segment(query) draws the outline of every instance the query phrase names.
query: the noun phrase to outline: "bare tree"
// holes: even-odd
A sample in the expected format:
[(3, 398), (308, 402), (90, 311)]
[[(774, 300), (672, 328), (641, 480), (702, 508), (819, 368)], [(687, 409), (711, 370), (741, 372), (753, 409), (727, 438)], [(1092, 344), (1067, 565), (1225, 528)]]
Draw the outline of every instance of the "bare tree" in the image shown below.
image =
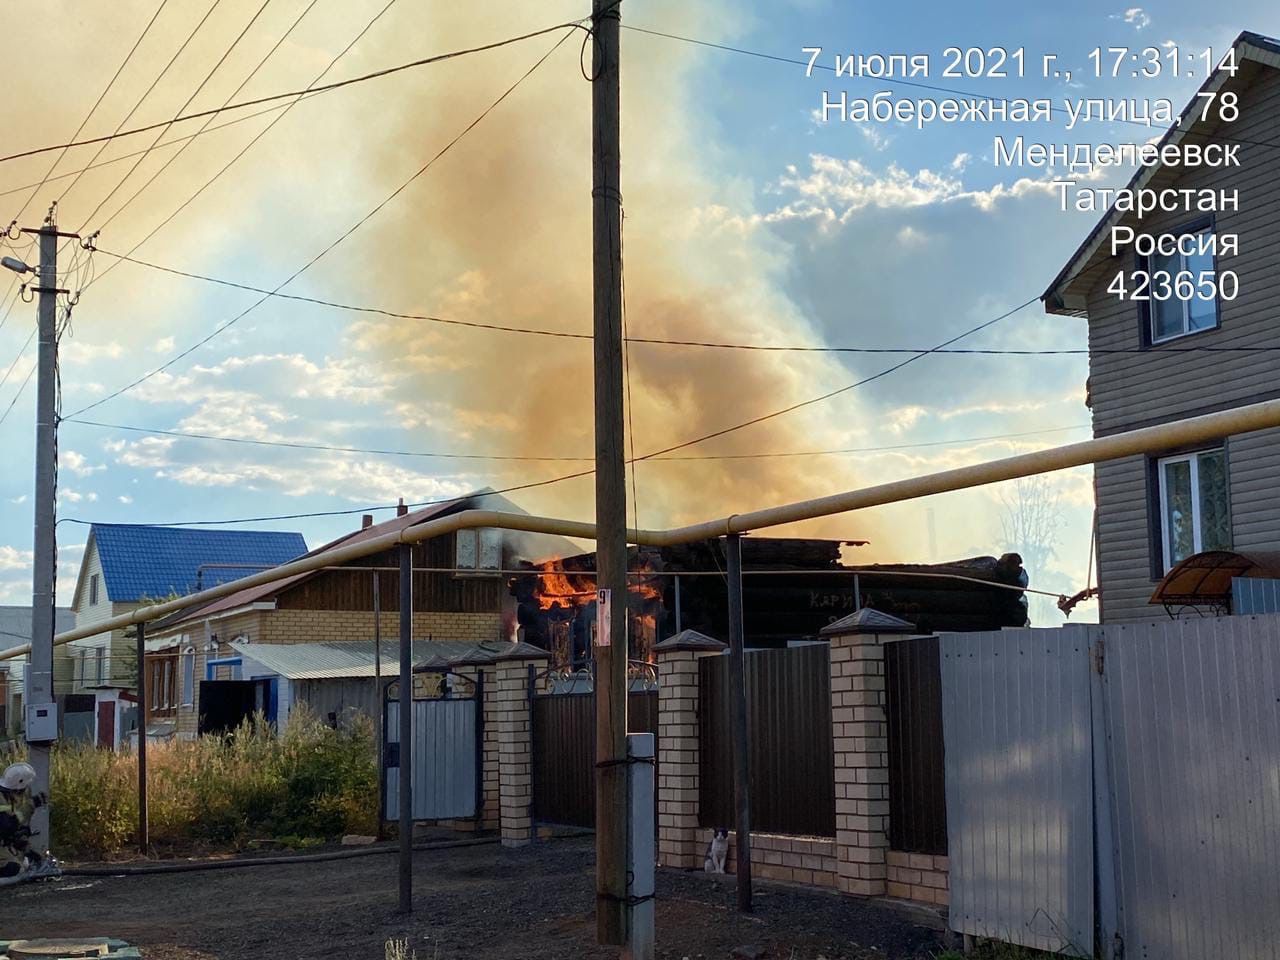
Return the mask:
[[(1047, 476), (1039, 475), (1020, 479), (1002, 487), (1000, 494), (1001, 508), (1002, 550), (1020, 554), (1031, 585), (1045, 589), (1048, 585), (1048, 564), (1056, 555), (1064, 520), (1060, 493)], [(1055, 620), (1053, 601), (1049, 598), (1036, 596), (1029, 598), (1037, 616), (1031, 618), (1033, 623), (1045, 624)]]

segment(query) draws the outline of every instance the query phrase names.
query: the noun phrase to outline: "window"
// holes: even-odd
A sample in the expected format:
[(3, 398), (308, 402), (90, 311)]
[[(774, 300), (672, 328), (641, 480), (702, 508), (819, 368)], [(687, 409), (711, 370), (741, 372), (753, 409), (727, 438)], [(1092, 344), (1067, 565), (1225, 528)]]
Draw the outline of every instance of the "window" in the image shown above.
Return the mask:
[(195, 676), (195, 647), (187, 647), (182, 654), (182, 692), (181, 705), (186, 706), (192, 706), (194, 702)]
[(89, 591), (89, 601), (90, 605), (97, 605), (99, 601), (99, 575), (94, 574), (90, 576)]
[(95, 659), (94, 680), (98, 683), (106, 682), (107, 676), (106, 648), (100, 647), (95, 650)]
[(1153, 344), (1218, 327), (1217, 276), (1213, 253), (1199, 251), (1209, 246), (1213, 231), (1210, 225), (1183, 231), (1184, 240), (1172, 254), (1156, 253), (1146, 259), (1146, 269), (1151, 278), (1150, 299), (1148, 303), (1148, 336)]
[(1228, 481), (1225, 450), (1219, 449), (1163, 458), (1157, 463), (1161, 543), (1165, 572), (1187, 557), (1205, 550), (1229, 549), (1231, 542)]
[(495, 573), (502, 569), (502, 531), (490, 528), (457, 530), (456, 537), (455, 565), (459, 572), (472, 571), (476, 573)]

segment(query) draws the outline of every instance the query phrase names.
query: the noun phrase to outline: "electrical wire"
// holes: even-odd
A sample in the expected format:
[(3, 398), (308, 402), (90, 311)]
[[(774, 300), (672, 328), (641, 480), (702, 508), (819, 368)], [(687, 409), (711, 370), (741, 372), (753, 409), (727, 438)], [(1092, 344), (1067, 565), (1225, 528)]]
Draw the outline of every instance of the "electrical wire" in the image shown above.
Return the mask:
[[(179, 109), (175, 115), (175, 120), (197, 97), (256, 23), (272, 0), (264, 0)], [(174, 120), (160, 129), (150, 145), (135, 161), (127, 172), (85, 218), (76, 232), (83, 233), (97, 214), (126, 183), (168, 131)], [(170, 157), (144, 186), (105, 222), (108, 223), (144, 191), (175, 157)], [(222, 1), (216, 0), (192, 33), (193, 38)], [(180, 47), (178, 55), (183, 53)]]
[[(112, 88), (170, 0), (162, 0), (118, 67), (78, 126), (70, 139), (74, 140), (78, 137)], [(21, 218), (31, 202), (50, 179), (53, 172), (65, 156), (69, 147), (62, 150), (50, 165), (43, 177), (33, 188), (18, 213), (13, 219), (15, 222)]]
[(890, 375), (916, 361), (981, 331), (1019, 312), (1034, 303), (1038, 302), (1038, 298), (1032, 298), (1007, 312), (977, 325), (927, 351), (923, 351), (877, 373), (818, 396), (807, 399), (750, 419), (661, 449), (645, 456), (641, 460), (653, 459), (669, 453), (742, 430), (833, 398)]
[[(164, 163), (156, 170), (140, 188), (105, 220), (98, 225), (94, 233), (102, 231), (123, 212), (190, 147), (195, 137), (205, 132), (213, 122), (216, 116), (209, 116), (192, 137), (166, 159)], [(308, 4), (297, 16), (286, 30), (224, 101), (224, 106), (232, 101), (252, 80), (292, 34), (299, 25), (319, 2), (319, 0), (311, 0)], [(264, 0), (263, 5), (240, 36), (244, 34), (272, 0)], [(152, 146), (153, 150), (164, 132)], [(145, 152), (138, 162), (145, 158)]]
[[(60, 422), (149, 435), (255, 446), (340, 453), (419, 458), (452, 459), (503, 462), (594, 462), (594, 457), (492, 455), (436, 451), (410, 451), (387, 448), (372, 448), (292, 441), (239, 437), (162, 429), (81, 419), (69, 417)], [(890, 445), (830, 449), (731, 454), (710, 454), (652, 457), (649, 462), (674, 462), (721, 461), (796, 458), (892, 452), (913, 449), (993, 442), (1027, 438), (1089, 428), (1090, 424), (1080, 423), (1066, 426), (1001, 434)], [(633, 448), (629, 464), (637, 461)]]
[[(260, 117), (287, 109), (289, 104), (279, 104), (212, 126), (200, 133), (189, 134), (163, 141), (154, 148), (159, 150)], [(46, 182), (50, 184), (73, 177), (78, 174), (124, 162), (147, 152), (144, 148), (139, 150), (49, 177)], [(42, 185), (34, 182), (0, 191), (0, 197), (5, 197)]]
[[(276, 116), (230, 159), (189, 196), (170, 214), (154, 226), (139, 240), (130, 247), (128, 253), (132, 254), (159, 232), (218, 180), (268, 133), (299, 103), (308, 97), (301, 96), (287, 104), (280, 105), (249, 115), (256, 116), (273, 111), (279, 111)], [(360, 31), (329, 63), (311, 82), (310, 87), (321, 81), (392, 7), (397, 0), (389, 0), (386, 4), (370, 19)], [(118, 260), (103, 271), (103, 278), (120, 264)]]
[(478, 125), (547, 60), (574, 32), (570, 29), (510, 86), (414, 173), (364, 216), (274, 288), (241, 312), (221, 324), (205, 337), (180, 352), (149, 372), (88, 405), (73, 412), (70, 416), (76, 417), (125, 393), (157, 375), (209, 342), (260, 306), (276, 293), (313, 266), (375, 216), (428, 170)]
[[(110, 135), (83, 142), (101, 144), (90, 160), (86, 170), (95, 163), (110, 142), (114, 140), (124, 126), (143, 104), (170, 69), (221, 0), (215, 0), (209, 10), (151, 83)], [(77, 175), (67, 187), (60, 192), (57, 202), (61, 202), (65, 198), (81, 179), (81, 175)], [(68, 149), (73, 146), (82, 145), (73, 138), (71, 142), (55, 149)], [(159, 124), (155, 126), (167, 126), (167, 124)]]
[[(947, 355), (1000, 356), (1090, 356), (1141, 354), (1150, 357), (1152, 349), (1140, 347), (1106, 348), (952, 348), (936, 350), (920, 347), (869, 347), (780, 344), (759, 344), (626, 336), (624, 341), (629, 344), (731, 350), (756, 352), (876, 355), (930, 353)], [(353, 304), (304, 295), (274, 292), (270, 289), (166, 266), (108, 250), (94, 248), (119, 262), (125, 262), (172, 275), (265, 295), (277, 299), (310, 304), (351, 312), (497, 332), (586, 341), (594, 340), (592, 333), (543, 329), (442, 317), (437, 315), (396, 311), (385, 308)], [(1169, 345), (1160, 346), (1159, 353), (1270, 353), (1280, 351), (1280, 345)]]
[(298, 97), (305, 94), (314, 95), (393, 75), (401, 72), (511, 45), (561, 30), (588, 30), (580, 19), (560, 23), (528, 33), (477, 46), (428, 57), (317, 87), (274, 94), (176, 117), (172, 120), (117, 131), (109, 135), (36, 148), (0, 157), (0, 163), (71, 147), (108, 143), (116, 139), (151, 131), (158, 128), (207, 116)]

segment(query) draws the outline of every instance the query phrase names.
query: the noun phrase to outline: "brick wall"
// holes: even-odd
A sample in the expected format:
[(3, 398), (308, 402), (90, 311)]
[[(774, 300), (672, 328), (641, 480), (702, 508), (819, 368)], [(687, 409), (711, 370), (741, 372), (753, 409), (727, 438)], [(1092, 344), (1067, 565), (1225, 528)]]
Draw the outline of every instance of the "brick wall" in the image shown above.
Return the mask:
[[(751, 833), (752, 878), (796, 883), (835, 888), (837, 883), (836, 842), (829, 838), (815, 838)], [(726, 866), (727, 872), (735, 873), (736, 836), (730, 831), (729, 840), (729, 853)], [(701, 866), (710, 837), (710, 831), (705, 831), (699, 861)]]
[(948, 857), (891, 851), (887, 854), (888, 874), (888, 896), (945, 906), (949, 903)]

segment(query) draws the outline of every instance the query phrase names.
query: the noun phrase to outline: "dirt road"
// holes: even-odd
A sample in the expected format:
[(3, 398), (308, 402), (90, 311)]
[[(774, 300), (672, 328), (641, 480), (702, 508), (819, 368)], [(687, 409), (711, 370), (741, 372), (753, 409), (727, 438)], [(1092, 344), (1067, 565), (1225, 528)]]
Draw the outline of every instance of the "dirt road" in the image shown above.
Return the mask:
[[(0, 891), (0, 937), (116, 936), (143, 948), (144, 956), (158, 960), (298, 960), (335, 957), (381, 959), (388, 938), (407, 938), (420, 960), (463, 958), (614, 958), (618, 952), (594, 945), (591, 839), (554, 840), (514, 851), (487, 845), (415, 853), (415, 913), (410, 919), (396, 915), (396, 857), (388, 855), (313, 864), (126, 878), (76, 878)], [(759, 947), (780, 960), (879, 958), (925, 960), (941, 950), (940, 934), (919, 926), (894, 908), (806, 890), (760, 885), (755, 916), (747, 919), (735, 913), (733, 883), (701, 874), (659, 871), (658, 944), (661, 958), (727, 958), (737, 946)]]

